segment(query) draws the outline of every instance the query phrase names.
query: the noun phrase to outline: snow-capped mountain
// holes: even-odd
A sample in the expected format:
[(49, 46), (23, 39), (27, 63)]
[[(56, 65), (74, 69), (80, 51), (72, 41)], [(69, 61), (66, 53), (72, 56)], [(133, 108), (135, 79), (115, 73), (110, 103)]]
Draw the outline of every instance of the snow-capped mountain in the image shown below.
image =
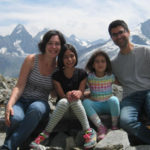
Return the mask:
[[(44, 29), (38, 33), (33, 38), (32, 36), (25, 28), (23, 25), (19, 24), (14, 28), (14, 29), (11, 34), (4, 37), (2, 36), (0, 36), (0, 74), (2, 74), (6, 76), (18, 76), (21, 65), (24, 59), (28, 54), (36, 53), (40, 52), (38, 50), (38, 42), (41, 40), (42, 36), (50, 29)], [(79, 54), (81, 49), (86, 49), (86, 48), (91, 46), (92, 44), (88, 41), (81, 40), (74, 35), (72, 35), (69, 37), (65, 36), (67, 42), (74, 45), (78, 52)]]
[[(27, 31), (23, 25), (20, 24), (16, 26), (16, 27), (12, 32), (11, 34), (4, 37), (0, 35), (0, 74), (2, 74), (6, 76), (11, 76), (16, 77), (18, 76), (21, 65), (26, 55), (33, 53), (38, 53), (38, 49), (37, 45), (40, 40), (42, 37), (49, 29), (44, 29), (38, 33), (34, 37)], [(110, 57), (111, 58), (115, 56), (118, 52), (119, 50), (117, 46), (116, 47), (110, 38), (109, 40), (99, 39), (93, 42), (82, 40), (78, 38), (74, 35), (72, 35), (69, 37), (65, 36), (67, 42), (73, 45), (74, 45), (78, 52), (79, 60), (78, 66), (83, 67), (84, 67), (88, 59), (91, 55), (94, 52), (98, 49), (100, 49), (106, 51)], [(132, 32), (131, 30), (131, 41), (136, 44), (140, 44), (148, 46), (150, 46), (150, 20), (148, 20), (138, 25), (137, 26)]]
[(118, 51), (119, 51), (118, 47), (114, 45), (114, 43), (110, 40), (106, 41), (105, 42), (100, 44), (94, 45), (88, 48), (83, 50), (80, 52), (81, 54), (79, 58), (80, 62), (79, 60), (80, 67), (84, 68), (88, 60), (93, 53), (99, 49), (99, 50), (103, 50), (104, 51), (108, 54), (110, 58), (113, 58), (116, 54), (117, 56)]
[(27, 32), (23, 25), (19, 25), (21, 24), (17, 25), (16, 27), (11, 34), (5, 37), (0, 37), (0, 52), (1, 54), (5, 54), (10, 55), (8, 54), (15, 56), (23, 56), (29, 53), (33, 53), (35, 52), (36, 44), (34, 40), (31, 35)]
[[(28, 54), (35, 53), (37, 53), (37, 45), (40, 40), (42, 37), (49, 29), (45, 29), (37, 34), (35, 37), (32, 37), (30, 33), (27, 31), (23, 25), (20, 24), (16, 26), (16, 27), (11, 34), (4, 37), (0, 36), (0, 54), (9, 54), (17, 56), (24, 56)], [(72, 35), (69, 37), (65, 36), (67, 42), (73, 44), (76, 48), (77, 49), (82, 49), (87, 47), (91, 44), (90, 43), (79, 39), (74, 35)]]
[(146, 45), (150, 45), (150, 20), (149, 20), (145, 21), (145, 22), (140, 24), (131, 32), (132, 36), (132, 42), (138, 44)]
[(65, 37), (68, 43), (69, 43), (73, 44), (76, 48), (77, 50), (81, 50), (80, 49), (89, 47), (91, 45), (90, 42), (82, 40), (81, 40), (74, 35), (73, 34), (69, 37)]
[[(80, 65), (81, 67), (85, 67), (85, 66), (87, 62), (87, 61), (91, 55), (93, 53), (97, 50), (99, 49), (104, 50), (108, 54), (111, 59), (117, 55), (119, 51), (118, 47), (114, 45), (113, 41), (110, 38), (109, 40), (104, 42), (104, 43), (97, 45), (92, 45), (92, 46), (87, 48), (87, 49), (82, 50), (83, 52), (82, 53), (80, 52), (82, 55), (80, 55)], [(150, 46), (150, 19), (138, 25), (137, 26), (132, 32), (131, 30), (131, 42), (135, 44), (145, 45), (146, 46)]]

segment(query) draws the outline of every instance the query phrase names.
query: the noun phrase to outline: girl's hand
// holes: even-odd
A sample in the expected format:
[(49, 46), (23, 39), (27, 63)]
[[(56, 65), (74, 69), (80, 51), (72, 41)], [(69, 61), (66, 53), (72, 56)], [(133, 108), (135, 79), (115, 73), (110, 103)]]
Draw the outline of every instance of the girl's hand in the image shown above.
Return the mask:
[(82, 94), (83, 93), (79, 90), (73, 90), (71, 93), (71, 97), (70, 102), (79, 100), (81, 98)]
[(72, 102), (72, 91), (70, 91), (66, 93), (66, 97), (69, 102)]
[(72, 90), (74, 91), (70, 91), (66, 93), (67, 98), (69, 102), (71, 102), (79, 100), (82, 96), (82, 92), (79, 90)]
[(82, 96), (82, 92), (79, 90), (73, 90), (72, 93), (72, 98), (76, 100), (80, 99)]
[(88, 90), (84, 91), (84, 95), (83, 93), (84, 97), (85, 98), (90, 98), (90, 90)]
[(12, 106), (8, 106), (7, 104), (6, 108), (5, 117), (5, 123), (9, 128), (11, 123), (10, 120), (10, 115), (12, 115), (13, 117), (14, 113)]

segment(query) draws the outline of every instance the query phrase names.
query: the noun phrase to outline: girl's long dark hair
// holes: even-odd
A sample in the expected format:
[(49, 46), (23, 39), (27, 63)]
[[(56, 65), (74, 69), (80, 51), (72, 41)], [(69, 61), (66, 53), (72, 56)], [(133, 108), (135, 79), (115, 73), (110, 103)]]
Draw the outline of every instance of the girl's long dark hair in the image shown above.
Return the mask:
[(63, 69), (64, 65), (63, 61), (64, 53), (68, 50), (72, 51), (75, 55), (76, 59), (75, 67), (77, 65), (78, 61), (78, 56), (76, 50), (74, 46), (70, 44), (64, 44), (62, 48), (62, 51), (59, 53), (58, 58), (57, 65), (60, 70)]

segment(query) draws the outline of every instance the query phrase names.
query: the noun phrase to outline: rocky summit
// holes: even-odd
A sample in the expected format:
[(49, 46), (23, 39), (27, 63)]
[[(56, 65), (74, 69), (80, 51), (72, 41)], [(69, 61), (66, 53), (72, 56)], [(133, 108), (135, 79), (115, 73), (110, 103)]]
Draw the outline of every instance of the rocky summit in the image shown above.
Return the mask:
[[(55, 128), (53, 132), (47, 140), (41, 146), (41, 150), (82, 150), (84, 141), (83, 140), (83, 132), (81, 126), (79, 122), (71, 110), (69, 110), (64, 117)], [(92, 149), (97, 150), (150, 150), (150, 146), (148, 145), (141, 145), (141, 143), (136, 141), (134, 137), (128, 138), (130, 137), (126, 132), (121, 129), (117, 130), (111, 130), (111, 120), (110, 116), (104, 115), (100, 117), (109, 130), (105, 138), (96, 144), (96, 146)], [(4, 122), (5, 106), (8, 101), (11, 94), (11, 92), (17, 81), (17, 79), (15, 78), (6, 78), (1, 75), (0, 76), (0, 137), (1, 141), (0, 143), (1, 145), (4, 140), (5, 136), (5, 131), (6, 127)], [(113, 87), (113, 91), (114, 95), (118, 96), (121, 101), (122, 95), (122, 88), (118, 86), (114, 85)], [(49, 98), (49, 103), (52, 110), (56, 109), (55, 108), (55, 99), (53, 99)], [(23, 150), (29, 150), (29, 146), (28, 148), (26, 144), (24, 147), (21, 147), (18, 149)], [(94, 129), (94, 127), (90, 121), (91, 127), (93, 127)]]

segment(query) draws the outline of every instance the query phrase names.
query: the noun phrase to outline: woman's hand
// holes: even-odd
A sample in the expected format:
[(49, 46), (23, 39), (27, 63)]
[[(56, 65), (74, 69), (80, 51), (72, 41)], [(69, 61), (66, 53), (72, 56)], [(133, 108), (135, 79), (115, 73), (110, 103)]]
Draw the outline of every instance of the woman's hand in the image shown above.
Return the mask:
[(7, 105), (6, 107), (5, 116), (5, 123), (9, 128), (11, 123), (10, 120), (10, 116), (12, 115), (13, 117), (14, 113), (12, 106)]

